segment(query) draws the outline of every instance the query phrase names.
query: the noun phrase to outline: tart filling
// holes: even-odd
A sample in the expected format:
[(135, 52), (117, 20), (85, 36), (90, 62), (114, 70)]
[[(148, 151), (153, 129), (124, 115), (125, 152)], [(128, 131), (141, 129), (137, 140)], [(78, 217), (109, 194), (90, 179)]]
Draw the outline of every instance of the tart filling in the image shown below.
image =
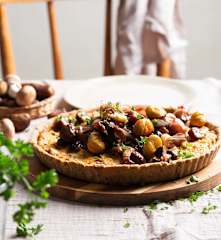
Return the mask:
[(204, 115), (198, 112), (190, 113), (182, 106), (172, 109), (166, 109), (154, 106), (139, 107), (127, 106), (122, 106), (119, 104), (108, 103), (101, 106), (99, 109), (91, 111), (79, 111), (61, 115), (55, 118), (52, 124), (43, 130), (39, 132), (37, 142), (40, 147), (49, 154), (63, 161), (74, 162), (86, 165), (105, 165), (112, 166), (129, 164), (130, 165), (142, 165), (146, 163), (165, 162), (175, 162), (182, 159), (190, 159), (198, 157), (209, 152), (217, 141), (217, 134), (214, 129), (210, 128)]

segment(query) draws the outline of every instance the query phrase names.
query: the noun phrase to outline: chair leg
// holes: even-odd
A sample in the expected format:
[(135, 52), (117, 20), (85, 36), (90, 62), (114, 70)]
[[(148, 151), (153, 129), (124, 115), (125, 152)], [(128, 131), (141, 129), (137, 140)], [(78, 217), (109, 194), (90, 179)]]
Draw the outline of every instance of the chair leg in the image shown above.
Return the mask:
[(54, 73), (55, 79), (63, 79), (63, 73), (61, 57), (61, 51), (59, 46), (58, 33), (57, 25), (56, 20), (56, 16), (55, 11), (54, 2), (51, 1), (47, 3), (48, 9), (49, 24), (51, 36), (51, 42), (53, 59), (54, 67)]
[(112, 27), (112, 0), (106, 0), (106, 11), (105, 28), (105, 36), (104, 53), (104, 74), (105, 76), (112, 75), (112, 54), (111, 47), (112, 49), (111, 43), (112, 35), (111, 31)]
[(167, 58), (168, 59), (164, 59), (161, 63), (157, 64), (157, 76), (159, 76), (167, 78), (171, 77), (171, 60)]
[(15, 74), (16, 72), (15, 62), (14, 59), (13, 52), (10, 35), (6, 7), (2, 4), (0, 4), (0, 38), (1, 50), (2, 70), (3, 76), (5, 76), (9, 74)]

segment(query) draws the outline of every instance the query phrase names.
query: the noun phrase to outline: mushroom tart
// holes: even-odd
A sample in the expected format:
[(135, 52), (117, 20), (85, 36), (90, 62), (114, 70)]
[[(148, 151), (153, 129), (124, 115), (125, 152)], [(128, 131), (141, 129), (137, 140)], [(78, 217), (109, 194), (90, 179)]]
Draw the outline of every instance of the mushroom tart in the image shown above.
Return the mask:
[(39, 129), (33, 140), (34, 149), (36, 154), (42, 162), (48, 166), (56, 169), (61, 173), (74, 178), (92, 182), (116, 185), (144, 184), (155, 182), (167, 181), (183, 177), (198, 171), (207, 166), (214, 158), (220, 146), (220, 129), (215, 125), (207, 121), (205, 115), (198, 112), (190, 113), (182, 106), (175, 108), (163, 108), (155, 106), (122, 106), (118, 103), (107, 103), (94, 110), (79, 110), (57, 116), (51, 120), (49, 124)]

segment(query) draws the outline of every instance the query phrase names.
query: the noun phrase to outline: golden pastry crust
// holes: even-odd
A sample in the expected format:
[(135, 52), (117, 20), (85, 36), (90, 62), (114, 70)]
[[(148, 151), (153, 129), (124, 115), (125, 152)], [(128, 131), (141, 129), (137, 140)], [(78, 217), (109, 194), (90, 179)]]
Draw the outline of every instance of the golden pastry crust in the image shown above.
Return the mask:
[[(100, 158), (93, 156), (85, 150), (82, 150), (77, 153), (68, 153), (65, 149), (61, 150), (57, 149), (54, 145), (58, 137), (57, 133), (53, 131), (51, 122), (49, 124), (39, 129), (34, 138), (33, 139), (33, 145), (35, 153), (42, 163), (51, 168), (55, 168), (59, 172), (65, 175), (82, 180), (99, 183), (115, 185), (148, 184), (154, 182), (159, 182), (172, 180), (192, 174), (207, 166), (215, 157), (220, 147), (220, 131), (219, 127), (211, 123), (206, 124), (210, 131), (208, 135), (203, 139), (199, 140), (198, 144), (194, 145), (195, 153), (194, 157), (167, 162), (159, 162), (139, 164), (120, 164), (119, 158), (104, 154)], [(72, 115), (76, 113), (76, 110), (67, 114)], [(92, 112), (91, 110), (86, 112)]]

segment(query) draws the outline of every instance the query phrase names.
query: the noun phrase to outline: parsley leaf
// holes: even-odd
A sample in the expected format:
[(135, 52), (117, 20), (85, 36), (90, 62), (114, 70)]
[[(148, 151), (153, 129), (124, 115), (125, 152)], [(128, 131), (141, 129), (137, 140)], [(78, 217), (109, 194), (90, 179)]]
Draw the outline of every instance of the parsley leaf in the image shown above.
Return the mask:
[(157, 200), (156, 200), (152, 202), (148, 205), (151, 210), (156, 210), (158, 205), (160, 202)]
[(184, 159), (190, 158), (194, 156), (195, 155), (191, 152), (186, 150), (179, 150), (178, 153), (178, 157)]
[(125, 228), (129, 228), (130, 227), (130, 223), (128, 222), (127, 222), (122, 226)]
[(124, 214), (125, 213), (129, 210), (128, 209), (127, 207), (123, 209)]
[(22, 158), (33, 156), (33, 152), (32, 145), (25, 143), (20, 140), (13, 141), (7, 138), (0, 132), (0, 194), (6, 201), (13, 197), (15, 193), (13, 189), (14, 189), (15, 184), (20, 182), (23, 183), (26, 188), (30, 194), (31, 199), (24, 203), (18, 204), (18, 210), (13, 214), (13, 219), (17, 224), (16, 232), (18, 236), (26, 237), (31, 236), (32, 237), (37, 234), (42, 230), (43, 225), (39, 224), (35, 226), (29, 226), (35, 215), (35, 210), (46, 207), (48, 203), (44, 200), (49, 197), (48, 189), (56, 184), (58, 180), (57, 174), (54, 170), (50, 170), (42, 173), (36, 177), (32, 184), (27, 178), (29, 171), (29, 166), (28, 161)]
[(147, 137), (140, 136), (140, 139), (136, 139), (136, 141), (138, 144), (138, 145), (142, 147), (146, 142), (147, 141)]
[(215, 205), (213, 205), (210, 203), (209, 202), (207, 206), (203, 208), (202, 212), (203, 214), (207, 214), (211, 212), (212, 211), (213, 211), (218, 207)]
[(205, 194), (207, 193), (200, 191), (197, 192), (195, 192), (191, 194), (188, 198), (188, 199), (190, 202), (191, 203), (196, 202), (199, 198)]

